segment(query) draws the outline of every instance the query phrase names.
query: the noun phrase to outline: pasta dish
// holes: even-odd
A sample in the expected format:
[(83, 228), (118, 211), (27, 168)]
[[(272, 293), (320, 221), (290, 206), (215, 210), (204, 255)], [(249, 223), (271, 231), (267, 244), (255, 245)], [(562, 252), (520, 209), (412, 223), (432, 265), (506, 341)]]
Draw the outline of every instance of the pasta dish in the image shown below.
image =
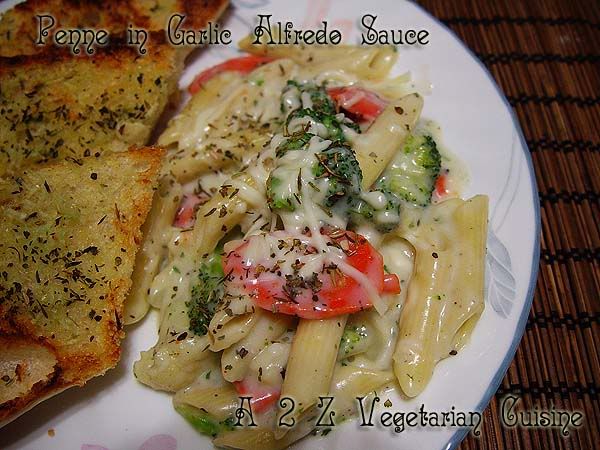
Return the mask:
[[(145, 230), (145, 240), (136, 261), (133, 285), (124, 316), (127, 324), (141, 319), (151, 306), (159, 311), (159, 340), (134, 364), (136, 379), (152, 388), (174, 393), (174, 408), (201, 432), (213, 437), (216, 446), (246, 449), (284, 448), (315, 430), (322, 395), (334, 397), (335, 424), (356, 414), (356, 397), (365, 396), (385, 385), (397, 385), (405, 396), (415, 397), (425, 388), (439, 360), (456, 354), (465, 344), (483, 309), (483, 269), (487, 228), (487, 197), (479, 195), (465, 200), (460, 198), (461, 173), (454, 157), (442, 149), (430, 127), (420, 116), (424, 100), (408, 75), (389, 76), (397, 55), (392, 47), (316, 47), (252, 45), (248, 39), (240, 44), (248, 55), (225, 62), (201, 73), (189, 88), (193, 95), (182, 112), (171, 121), (157, 143), (167, 149), (167, 161)], [(236, 426), (240, 397), (248, 397), (254, 426)]]

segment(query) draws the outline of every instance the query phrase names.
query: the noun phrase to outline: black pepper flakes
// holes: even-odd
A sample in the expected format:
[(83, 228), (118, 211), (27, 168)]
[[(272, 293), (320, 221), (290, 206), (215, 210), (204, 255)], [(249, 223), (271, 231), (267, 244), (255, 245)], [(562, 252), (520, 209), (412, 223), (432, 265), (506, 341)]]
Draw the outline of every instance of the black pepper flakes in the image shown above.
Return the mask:
[(182, 341), (187, 338), (188, 334), (188, 333), (184, 331), (184, 332), (180, 334), (177, 338), (177, 341)]

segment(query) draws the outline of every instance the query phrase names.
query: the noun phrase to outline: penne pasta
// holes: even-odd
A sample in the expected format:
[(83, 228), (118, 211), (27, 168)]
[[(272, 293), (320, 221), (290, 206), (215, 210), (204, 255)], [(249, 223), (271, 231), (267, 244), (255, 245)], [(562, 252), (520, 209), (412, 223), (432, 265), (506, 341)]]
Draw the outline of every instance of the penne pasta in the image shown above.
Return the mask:
[(159, 269), (161, 261), (164, 257), (166, 245), (169, 238), (172, 222), (182, 197), (182, 190), (180, 185), (176, 183), (171, 183), (169, 179), (163, 178), (160, 182), (159, 189), (155, 192), (153, 205), (142, 230), (144, 238), (142, 245), (136, 256), (136, 260), (132, 277), (132, 285), (124, 307), (123, 321), (126, 325), (135, 323), (144, 317), (149, 308), (148, 297), (151, 284)]
[(203, 365), (203, 361), (210, 355), (208, 337), (193, 335), (181, 340), (174, 337), (169, 341), (160, 341), (152, 349), (142, 352), (140, 360), (134, 362), (134, 373), (137, 380), (157, 390), (174, 392), (189, 385), (195, 380)]
[(305, 420), (299, 423), (298, 426), (281, 438), (276, 438), (274, 432), (270, 430), (262, 428), (243, 428), (225, 433), (217, 437), (214, 441), (215, 445), (219, 447), (236, 449), (251, 450), (259, 449), (264, 450), (282, 450), (289, 447), (293, 443), (307, 435), (313, 430), (315, 417), (310, 418), (312, 420)]
[[(328, 393), (341, 337), (347, 320), (347, 316), (340, 316), (332, 319), (322, 320), (300, 320), (293, 341), (282, 390), (281, 397), (294, 399), (295, 407), (289, 418), (297, 419), (301, 416), (308, 414), (317, 402), (319, 397)], [(275, 431), (275, 435), (279, 438), (289, 430), (281, 427)]]
[(382, 371), (337, 364), (332, 377), (330, 392), (330, 396), (334, 397), (333, 409), (336, 413), (336, 424), (340, 423), (346, 418), (354, 414), (357, 403), (357, 397), (363, 396), (371, 393), (382, 386), (393, 381), (394, 375), (391, 370)]
[(184, 149), (196, 147), (200, 138), (206, 133), (207, 124), (215, 117), (225, 113), (227, 109), (221, 107), (224, 96), (230, 103), (233, 99), (231, 93), (240, 93), (240, 87), (243, 83), (240, 75), (234, 72), (225, 72), (216, 76), (203, 85), (203, 88), (193, 95), (180, 114), (170, 120), (167, 127), (158, 139), (158, 145), (169, 148)]
[(260, 317), (256, 311), (254, 305), (251, 300), (246, 297), (241, 302), (235, 301), (239, 299), (226, 300), (221, 307), (215, 314), (209, 326), (208, 334), (210, 342), (210, 349), (215, 352), (227, 348), (236, 343), (248, 335)]
[(362, 185), (364, 189), (369, 189), (386, 167), (416, 124), (422, 110), (423, 100), (419, 94), (410, 94), (393, 103), (389, 104), (371, 126), (367, 132), (356, 138), (354, 145), (357, 159), (363, 173)]
[(292, 318), (281, 315), (278, 316), (265, 311), (258, 311), (255, 313), (257, 317), (256, 323), (247, 335), (236, 343), (226, 348), (223, 352), (221, 360), (221, 369), (223, 378), (230, 382), (238, 381), (245, 377), (249, 367), (256, 355), (264, 348), (273, 341), (277, 339), (291, 327), (293, 323)]
[(406, 237), (416, 247), (416, 261), (415, 274), (408, 291), (408, 296), (400, 319), (399, 337), (394, 354), (394, 371), (404, 393), (410, 397), (418, 395), (427, 384), (438, 361), (459, 350), (484, 307), (483, 290), (483, 276), (486, 238), (487, 234), (487, 196), (476, 196), (469, 200), (453, 199), (433, 206), (421, 220), (420, 225)]
[(370, 47), (361, 47), (342, 45), (331, 47), (292, 45), (273, 45), (265, 43), (254, 44), (253, 36), (248, 36), (239, 43), (240, 48), (250, 53), (277, 58), (289, 58), (298, 64), (309, 67), (312, 72), (324, 72), (328, 70), (340, 70), (349, 72), (366, 79), (381, 79), (387, 76), (397, 58), (397, 53), (392, 46)]
[(175, 407), (182, 404), (189, 405), (204, 411), (214, 418), (220, 421), (235, 417), (235, 412), (240, 406), (239, 394), (231, 384), (227, 383), (220, 386), (210, 387), (199, 385), (192, 385), (179, 391), (174, 395), (173, 400)]

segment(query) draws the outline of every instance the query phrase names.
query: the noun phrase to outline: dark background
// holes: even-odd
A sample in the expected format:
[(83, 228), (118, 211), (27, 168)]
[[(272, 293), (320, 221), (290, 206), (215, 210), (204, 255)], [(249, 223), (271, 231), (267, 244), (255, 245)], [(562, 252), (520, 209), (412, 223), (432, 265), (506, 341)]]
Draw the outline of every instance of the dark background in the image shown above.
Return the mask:
[[(600, 311), (600, 206), (600, 1), (570, 1), (548, 0), (525, 1), (427, 0), (420, 3), (454, 31), (483, 61), (503, 90), (518, 117), (533, 159), (540, 197), (542, 229), (540, 267), (532, 310), (528, 319), (526, 331), (512, 363), (498, 391), (485, 411), (481, 438), (467, 437), (460, 446), (460, 450), (483, 449), (600, 449), (600, 406), (598, 400), (600, 385), (599, 339)], [(520, 409), (561, 409), (582, 411), (585, 424), (564, 439), (557, 430), (524, 428), (510, 429), (502, 426), (499, 417), (500, 400), (508, 394), (521, 396)]]

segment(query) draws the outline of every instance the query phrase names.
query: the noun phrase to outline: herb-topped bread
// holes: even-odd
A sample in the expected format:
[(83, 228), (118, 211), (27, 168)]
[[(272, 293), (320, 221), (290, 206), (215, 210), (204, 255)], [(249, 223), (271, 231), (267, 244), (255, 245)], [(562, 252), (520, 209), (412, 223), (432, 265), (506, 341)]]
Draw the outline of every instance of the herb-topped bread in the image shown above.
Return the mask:
[(124, 335), (121, 318), (124, 301), (130, 285), (135, 256), (141, 237), (140, 229), (151, 206), (154, 186), (164, 151), (153, 148), (143, 148), (124, 152), (87, 157), (34, 167), (16, 176), (0, 179), (0, 381), (0, 424), (22, 412), (43, 399), (71, 386), (79, 385), (115, 366), (120, 356), (120, 342)]
[(36, 55), (0, 58), (0, 176), (15, 173), (23, 166), (56, 159), (77, 158), (107, 151), (122, 151), (133, 145), (145, 145), (171, 96), (177, 89), (177, 81), (183, 66), (182, 55), (173, 47), (154, 38), (145, 55), (139, 55), (133, 47), (116, 45), (100, 49), (92, 56), (72, 56), (68, 50), (49, 48), (45, 52)]

